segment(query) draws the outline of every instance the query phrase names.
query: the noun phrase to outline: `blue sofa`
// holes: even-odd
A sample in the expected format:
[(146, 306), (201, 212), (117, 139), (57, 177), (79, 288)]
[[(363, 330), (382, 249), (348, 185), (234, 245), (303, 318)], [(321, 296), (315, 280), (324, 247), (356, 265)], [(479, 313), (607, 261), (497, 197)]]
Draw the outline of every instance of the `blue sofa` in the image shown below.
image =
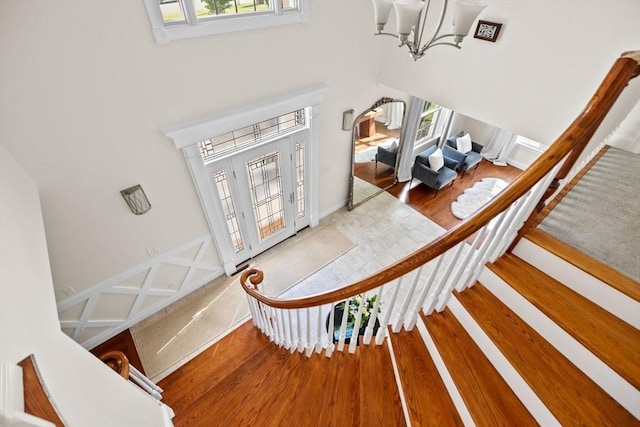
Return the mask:
[(457, 150), (457, 138), (462, 136), (466, 133), (463, 131), (449, 137), (445, 142), (442, 148), (444, 157), (445, 156), (455, 160), (457, 164), (454, 169), (462, 171), (462, 178), (466, 172), (478, 166), (482, 159), (481, 152), (484, 146), (472, 141), (472, 150), (467, 153), (463, 153)]
[(452, 185), (457, 176), (455, 169), (458, 162), (455, 160), (443, 155), (444, 165), (440, 170), (436, 171), (431, 168), (429, 161), (429, 156), (437, 150), (437, 145), (434, 145), (417, 156), (412, 169), (412, 179), (416, 178), (429, 187), (436, 190), (434, 198), (437, 196), (438, 191), (448, 184)]

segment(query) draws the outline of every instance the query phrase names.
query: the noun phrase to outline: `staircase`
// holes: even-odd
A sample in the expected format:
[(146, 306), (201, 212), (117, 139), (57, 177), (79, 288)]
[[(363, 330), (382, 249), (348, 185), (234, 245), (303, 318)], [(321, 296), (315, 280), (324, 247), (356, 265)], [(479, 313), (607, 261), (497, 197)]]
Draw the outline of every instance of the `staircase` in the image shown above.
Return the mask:
[[(474, 286), (454, 295), (444, 311), (427, 316), (423, 313), (412, 331), (390, 332), (383, 345), (359, 345), (354, 354), (337, 351), (329, 359), (315, 353), (310, 357), (275, 346), (248, 322), (161, 383), (165, 391), (165, 400), (176, 412), (175, 425), (274, 426), (291, 425), (316, 426), (335, 425), (426, 426), (470, 425), (485, 426), (508, 425), (553, 425), (640, 426), (640, 361), (639, 302), (627, 295), (617, 296), (625, 301), (622, 312), (633, 306), (636, 324), (631, 325), (574, 290), (534, 266), (544, 249), (523, 239), (512, 254), (505, 255), (485, 269)], [(599, 280), (600, 295), (620, 292)], [(557, 263), (565, 263), (565, 271), (574, 267), (557, 257), (551, 268), (558, 271)]]
[[(246, 292), (255, 330), (248, 323), (200, 355), (162, 382), (167, 403), (176, 410), (176, 425), (274, 425), (437, 425), (595, 425), (627, 426), (640, 425), (640, 369), (637, 356), (640, 349), (639, 284), (607, 273), (602, 267), (592, 268), (583, 259), (570, 266), (566, 248), (539, 247), (540, 233), (532, 230), (539, 212), (567, 175), (628, 82), (640, 74), (640, 51), (625, 53), (619, 57), (582, 113), (534, 164), (479, 210), (452, 229), (396, 263), (358, 282), (311, 296), (291, 299), (272, 298), (260, 292), (265, 273), (256, 269), (244, 270), (239, 282)], [(362, 333), (362, 340), (350, 338), (352, 329)], [(336, 310), (344, 305), (354, 310)]]

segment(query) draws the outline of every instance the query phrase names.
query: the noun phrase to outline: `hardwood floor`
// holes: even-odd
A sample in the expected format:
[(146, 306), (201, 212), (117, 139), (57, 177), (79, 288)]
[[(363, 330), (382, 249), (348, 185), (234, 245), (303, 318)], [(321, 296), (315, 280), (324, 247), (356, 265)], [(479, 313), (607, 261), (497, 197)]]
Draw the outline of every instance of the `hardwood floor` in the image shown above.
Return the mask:
[(486, 177), (500, 178), (509, 183), (513, 181), (522, 171), (512, 166), (497, 166), (486, 160), (482, 160), (478, 167), (461, 178), (461, 173), (453, 184), (439, 191), (436, 198), (434, 197), (435, 191), (415, 179), (411, 181), (397, 184), (390, 188), (388, 192), (447, 230), (462, 222), (452, 214), (450, 206), (464, 190), (471, 187), (477, 182)]
[(158, 384), (164, 389), (164, 402), (174, 409), (176, 415), (173, 421), (175, 426), (273, 426), (294, 425), (327, 426), (347, 425), (404, 426), (405, 422), (393, 372), (390, 353), (386, 346), (359, 346), (354, 354), (335, 352), (330, 359), (321, 354), (314, 354), (310, 357), (275, 346), (249, 321), (209, 348)]

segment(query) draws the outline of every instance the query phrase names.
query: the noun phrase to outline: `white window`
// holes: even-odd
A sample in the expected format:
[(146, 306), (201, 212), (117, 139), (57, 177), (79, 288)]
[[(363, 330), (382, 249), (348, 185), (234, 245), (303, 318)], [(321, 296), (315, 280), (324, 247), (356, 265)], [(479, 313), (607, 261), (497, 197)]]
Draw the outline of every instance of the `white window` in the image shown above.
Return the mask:
[(548, 147), (546, 145), (518, 135), (516, 139), (516, 144), (523, 146), (532, 150), (540, 152), (544, 152)]
[(442, 107), (431, 102), (426, 102), (423, 110), (420, 116), (417, 133), (416, 140), (429, 139), (437, 135), (439, 120), (442, 109)]
[(268, 27), (273, 26), (309, 22), (308, 0), (145, 0), (145, 4), (152, 27), (154, 37), (157, 43), (164, 43), (174, 40)]

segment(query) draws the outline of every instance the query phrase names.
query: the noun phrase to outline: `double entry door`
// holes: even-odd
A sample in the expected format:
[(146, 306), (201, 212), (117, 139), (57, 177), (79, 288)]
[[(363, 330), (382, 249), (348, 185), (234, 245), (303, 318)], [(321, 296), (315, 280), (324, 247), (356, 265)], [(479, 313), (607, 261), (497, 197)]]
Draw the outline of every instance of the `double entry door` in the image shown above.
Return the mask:
[(225, 236), (217, 236), (217, 240), (224, 240), (231, 251), (235, 265), (255, 256), (294, 234), (300, 229), (308, 224), (305, 211), (304, 143), (305, 143), (304, 131), (301, 135), (292, 135), (210, 163), (206, 167), (218, 213), (222, 215), (226, 227)]

